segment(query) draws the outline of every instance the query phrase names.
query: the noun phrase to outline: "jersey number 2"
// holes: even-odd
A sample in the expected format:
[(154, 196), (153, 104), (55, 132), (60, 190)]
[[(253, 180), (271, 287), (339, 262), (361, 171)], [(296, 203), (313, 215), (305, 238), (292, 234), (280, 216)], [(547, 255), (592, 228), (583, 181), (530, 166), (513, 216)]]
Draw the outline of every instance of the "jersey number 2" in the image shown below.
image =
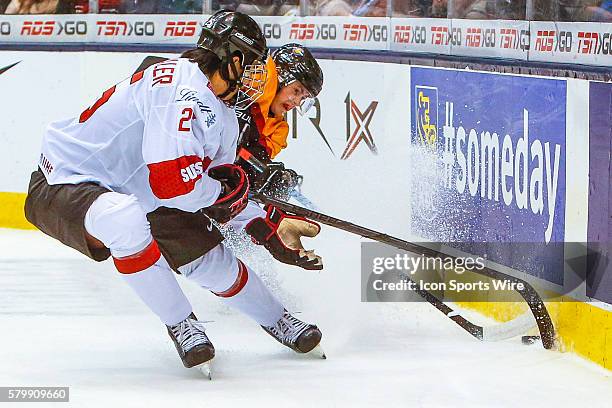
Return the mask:
[(184, 108), (181, 113), (181, 118), (179, 122), (178, 130), (181, 131), (189, 131), (192, 129), (189, 127), (189, 123), (194, 117), (194, 113), (192, 108)]

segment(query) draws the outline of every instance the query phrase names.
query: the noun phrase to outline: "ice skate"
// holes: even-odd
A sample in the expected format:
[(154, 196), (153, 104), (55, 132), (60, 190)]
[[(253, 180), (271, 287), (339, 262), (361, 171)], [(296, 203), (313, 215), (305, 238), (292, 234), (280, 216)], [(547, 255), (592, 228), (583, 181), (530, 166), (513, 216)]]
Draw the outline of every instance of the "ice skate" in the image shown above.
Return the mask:
[(198, 321), (193, 313), (184, 320), (172, 326), (167, 326), (168, 333), (173, 341), (176, 348), (183, 363), (186, 368), (196, 368), (211, 380), (211, 374), (210, 363), (215, 355), (214, 347), (206, 335), (203, 323)]
[(285, 310), (282, 317), (272, 326), (261, 326), (264, 330), (282, 344), (290, 348), (298, 353), (307, 353), (326, 360), (326, 356), (320, 345), (322, 334), (316, 325), (305, 323), (293, 316)]

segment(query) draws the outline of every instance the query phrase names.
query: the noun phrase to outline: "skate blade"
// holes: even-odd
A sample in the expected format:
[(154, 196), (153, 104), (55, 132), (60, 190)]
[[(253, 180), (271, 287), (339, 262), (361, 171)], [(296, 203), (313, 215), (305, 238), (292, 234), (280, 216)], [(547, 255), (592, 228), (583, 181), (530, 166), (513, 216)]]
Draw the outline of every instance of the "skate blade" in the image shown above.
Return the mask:
[(206, 377), (210, 380), (212, 380), (212, 374), (211, 365), (212, 359), (208, 361), (194, 367), (192, 368), (199, 371)]
[(321, 345), (319, 343), (314, 349), (307, 353), (307, 355), (312, 355), (310, 356), (316, 357), (322, 359), (327, 359), (326, 355)]

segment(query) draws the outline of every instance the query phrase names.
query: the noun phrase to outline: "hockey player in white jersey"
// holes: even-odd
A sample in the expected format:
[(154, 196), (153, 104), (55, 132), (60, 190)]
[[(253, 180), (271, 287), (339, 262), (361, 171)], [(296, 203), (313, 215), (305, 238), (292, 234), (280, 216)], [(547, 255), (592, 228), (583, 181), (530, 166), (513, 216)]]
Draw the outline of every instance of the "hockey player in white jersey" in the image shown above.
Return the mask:
[(312, 251), (306, 251), (299, 240), (303, 236), (315, 237), (321, 228), (315, 223), (272, 208), (263, 209), (248, 200), (249, 183), (244, 171), (234, 164), (239, 127), (232, 107), (245, 108), (262, 94), (267, 48), (261, 30), (249, 16), (236, 12), (220, 11), (205, 23), (196, 49), (188, 51), (180, 58), (153, 65), (105, 91), (101, 98), (75, 118), (52, 123), (45, 132), (38, 170), (32, 173), (25, 210), (27, 219), (44, 232), (98, 261), (112, 257), (119, 274), (147, 306), (165, 324), (185, 367), (195, 367), (214, 358), (214, 348), (177, 282), (175, 271), (212, 292), (225, 302), (251, 317), (278, 341), (300, 353), (310, 352), (320, 343), (321, 332), (315, 325), (304, 323), (288, 313), (255, 273), (223, 246), (221, 235), (210, 219), (246, 230), (256, 242), (263, 245), (280, 261), (307, 269), (322, 269), (322, 259)]

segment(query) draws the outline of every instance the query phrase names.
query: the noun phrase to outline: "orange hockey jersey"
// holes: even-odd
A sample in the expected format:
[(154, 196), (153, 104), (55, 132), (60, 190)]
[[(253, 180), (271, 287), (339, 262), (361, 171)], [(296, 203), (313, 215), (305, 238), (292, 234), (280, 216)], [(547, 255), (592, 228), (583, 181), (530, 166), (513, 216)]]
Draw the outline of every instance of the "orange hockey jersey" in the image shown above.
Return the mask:
[(267, 79), (264, 89), (264, 93), (251, 108), (252, 117), (259, 134), (259, 143), (266, 151), (272, 159), (283, 149), (287, 146), (287, 140), (289, 129), (288, 124), (284, 118), (276, 118), (271, 115), (270, 109), (272, 102), (276, 95), (278, 87), (278, 77), (275, 64), (272, 58), (269, 56), (266, 64), (267, 74)]

